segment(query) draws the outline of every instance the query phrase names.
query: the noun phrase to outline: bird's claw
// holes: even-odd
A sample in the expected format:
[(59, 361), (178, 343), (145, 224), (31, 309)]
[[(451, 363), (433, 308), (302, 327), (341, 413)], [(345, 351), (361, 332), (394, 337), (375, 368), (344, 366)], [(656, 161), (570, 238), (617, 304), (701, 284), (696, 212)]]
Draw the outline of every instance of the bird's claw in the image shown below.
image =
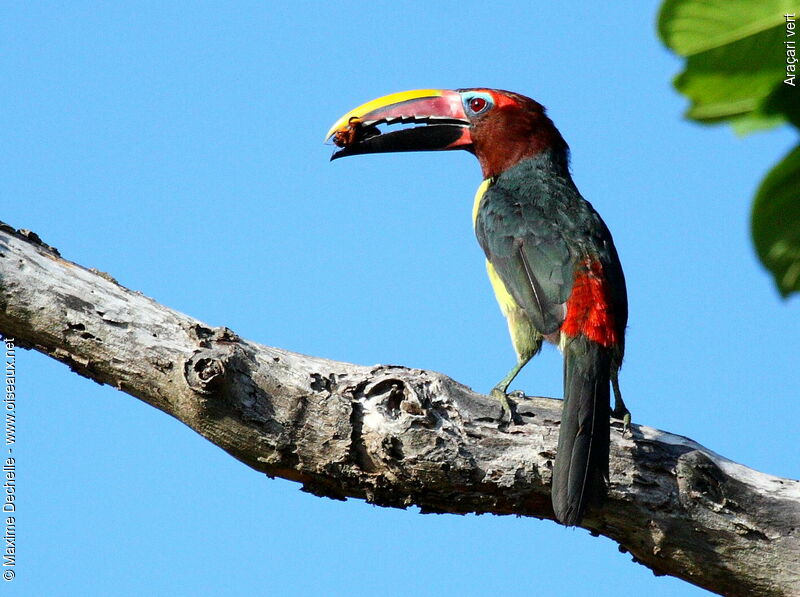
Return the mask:
[(629, 410), (625, 407), (621, 408), (617, 407), (612, 411), (612, 416), (617, 419), (622, 420), (623, 424), (622, 431), (623, 438), (628, 433), (630, 433), (631, 418), (631, 414)]
[(514, 414), (510, 403), (508, 399), (508, 396), (505, 392), (498, 388), (494, 388), (491, 392), (491, 396), (499, 401), (501, 406), (502, 412), (500, 420), (502, 424), (506, 424), (515, 423)]

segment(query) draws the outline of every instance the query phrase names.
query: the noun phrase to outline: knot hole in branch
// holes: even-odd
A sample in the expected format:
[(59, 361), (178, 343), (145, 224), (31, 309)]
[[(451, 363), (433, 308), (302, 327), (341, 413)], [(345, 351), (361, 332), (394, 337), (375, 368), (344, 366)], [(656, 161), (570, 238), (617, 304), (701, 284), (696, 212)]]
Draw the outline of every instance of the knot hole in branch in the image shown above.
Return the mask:
[(187, 361), (185, 369), (185, 377), (188, 384), (193, 390), (202, 394), (210, 394), (216, 390), (220, 385), (226, 374), (226, 369), (223, 361), (219, 358), (215, 356), (201, 356), (202, 354), (197, 354)]
[(391, 378), (379, 381), (365, 391), (365, 397), (369, 399), (377, 399), (379, 405), (387, 416), (393, 418), (397, 418), (403, 412), (415, 415), (424, 415), (424, 409), (415, 391), (403, 381), (398, 379)]

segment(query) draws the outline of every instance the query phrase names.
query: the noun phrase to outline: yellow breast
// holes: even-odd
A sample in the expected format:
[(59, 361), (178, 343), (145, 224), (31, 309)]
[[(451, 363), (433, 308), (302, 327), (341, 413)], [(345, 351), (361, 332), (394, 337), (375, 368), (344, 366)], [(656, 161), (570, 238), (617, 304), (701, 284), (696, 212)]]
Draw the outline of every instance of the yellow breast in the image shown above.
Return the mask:
[(478, 188), (475, 195), (473, 206), (472, 215), (473, 227), (475, 226), (478, 212), (481, 201), (484, 195), (488, 188), (492, 185), (494, 181), (491, 177), (483, 181)]
[[(525, 361), (537, 352), (541, 346), (542, 336), (533, 326), (528, 316), (517, 303), (507, 289), (491, 262), (486, 260), (486, 269), (498, 303), (503, 314), (507, 320), (509, 330), (514, 348), (520, 361)], [(477, 190), (472, 210), (473, 226), (475, 226), (480, 205), (483, 197), (494, 181), (490, 178), (483, 181)]]

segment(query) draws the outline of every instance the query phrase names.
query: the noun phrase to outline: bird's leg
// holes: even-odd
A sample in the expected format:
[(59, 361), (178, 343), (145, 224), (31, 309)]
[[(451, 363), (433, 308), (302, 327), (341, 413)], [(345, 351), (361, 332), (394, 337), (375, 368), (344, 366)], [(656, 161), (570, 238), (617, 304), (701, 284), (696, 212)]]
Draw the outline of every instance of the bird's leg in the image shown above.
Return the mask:
[(502, 416), (502, 420), (506, 422), (513, 422), (513, 413), (508, 399), (507, 392), (508, 387), (521, 370), (530, 359), (532, 355), (526, 358), (520, 359), (508, 373), (491, 391), (491, 396), (500, 401), (503, 412)]
[(612, 413), (614, 417), (623, 421), (623, 436), (629, 430), (631, 419), (631, 414), (625, 405), (620, 390), (618, 378), (618, 370), (616, 367), (612, 369), (611, 375), (611, 379), (615, 400), (615, 405)]

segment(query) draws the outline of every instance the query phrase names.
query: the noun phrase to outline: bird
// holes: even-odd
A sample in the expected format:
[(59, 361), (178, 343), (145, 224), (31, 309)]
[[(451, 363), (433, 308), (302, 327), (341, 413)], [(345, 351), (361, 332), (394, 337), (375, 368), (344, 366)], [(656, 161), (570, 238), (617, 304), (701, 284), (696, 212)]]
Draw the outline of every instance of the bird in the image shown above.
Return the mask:
[(618, 376), (623, 360), (628, 311), (625, 276), (610, 231), (596, 210), (579, 192), (570, 173), (568, 145), (540, 103), (519, 93), (489, 88), (458, 89), (421, 89), (391, 94), (363, 104), (340, 117), (325, 135), (338, 146), (330, 160), (361, 154), (413, 151), (465, 150), (477, 156), (484, 177), (474, 198), (472, 213), (475, 234), (486, 259), (486, 269), (498, 303), (506, 320), (517, 358), (515, 364), (491, 391), (509, 415), (508, 387), (527, 362), (540, 351), (544, 340), (556, 344), (563, 354), (563, 405), (552, 475), (551, 499), (555, 518), (567, 527), (580, 524), (589, 508), (600, 507), (608, 491), (611, 387), (615, 397), (614, 417), (631, 420), (619, 389)]

